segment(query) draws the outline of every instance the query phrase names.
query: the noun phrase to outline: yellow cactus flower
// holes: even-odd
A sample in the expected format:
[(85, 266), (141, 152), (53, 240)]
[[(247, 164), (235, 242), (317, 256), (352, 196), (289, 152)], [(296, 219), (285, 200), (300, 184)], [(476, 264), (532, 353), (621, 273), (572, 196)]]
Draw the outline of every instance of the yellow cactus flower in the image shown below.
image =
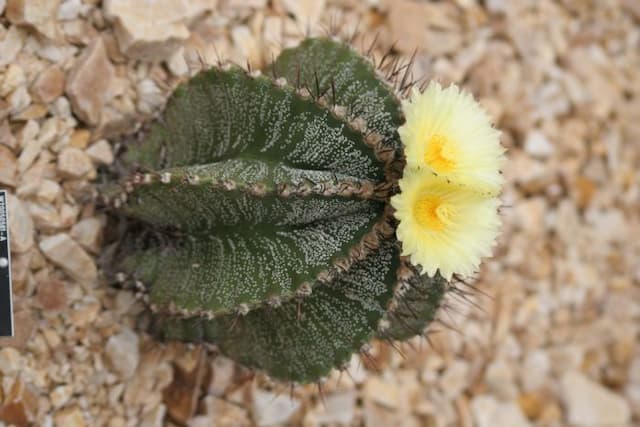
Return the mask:
[(496, 194), (504, 181), (499, 170), (505, 159), (504, 150), (499, 141), (499, 131), (493, 128), (486, 113), (470, 94), (460, 91), (457, 86), (452, 85), (444, 89), (437, 83), (431, 82), (423, 94), (415, 87), (409, 100), (402, 101), (406, 122), (398, 130), (405, 149), (408, 168), (426, 170), (459, 183), (470, 185), (481, 191)]
[(478, 268), (482, 257), (490, 256), (499, 230), (500, 220), (498, 212), (499, 202), (497, 198), (489, 197), (473, 188), (465, 185), (452, 182), (430, 171), (419, 170), (405, 171), (405, 176), (399, 181), (401, 192), (391, 198), (391, 204), (396, 210), (395, 215), (398, 220), (397, 237), (402, 243), (402, 255), (409, 256), (412, 264), (422, 266), (422, 272), (432, 276), (439, 270), (440, 274), (449, 281), (454, 273), (470, 277)]

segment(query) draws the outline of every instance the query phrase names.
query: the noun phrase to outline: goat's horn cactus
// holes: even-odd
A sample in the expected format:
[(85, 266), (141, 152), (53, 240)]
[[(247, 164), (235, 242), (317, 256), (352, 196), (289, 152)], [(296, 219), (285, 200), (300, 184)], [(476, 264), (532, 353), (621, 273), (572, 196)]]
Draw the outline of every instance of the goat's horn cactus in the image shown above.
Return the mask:
[[(171, 97), (162, 117), (153, 122), (142, 141), (129, 146), (124, 158), (134, 174), (105, 192), (105, 200), (119, 211), (146, 224), (143, 232), (132, 230), (116, 255), (115, 268), (121, 279), (134, 281), (143, 291), (156, 319), (153, 326), (166, 339), (213, 342), (228, 356), (279, 379), (298, 382), (312, 382), (341, 366), (371, 338), (405, 339), (422, 333), (441, 301), (447, 283), (441, 274), (422, 275), (420, 265), (413, 265), (395, 234), (398, 223), (389, 199), (399, 191), (405, 160), (398, 130), (404, 122), (401, 103), (394, 88), (370, 62), (349, 47), (329, 39), (308, 39), (296, 48), (285, 50), (264, 75), (228, 66), (206, 70), (179, 87)], [(430, 215), (440, 215), (436, 205)]]

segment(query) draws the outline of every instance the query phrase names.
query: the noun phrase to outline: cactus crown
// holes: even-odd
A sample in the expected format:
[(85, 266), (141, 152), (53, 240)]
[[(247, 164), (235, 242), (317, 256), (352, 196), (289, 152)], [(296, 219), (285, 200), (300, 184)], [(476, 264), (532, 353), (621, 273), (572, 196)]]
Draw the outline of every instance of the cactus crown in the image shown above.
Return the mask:
[(403, 121), (400, 102), (393, 88), (370, 61), (345, 44), (329, 39), (307, 39), (297, 47), (283, 51), (266, 74), (252, 73), (231, 65), (203, 71), (175, 90), (162, 116), (152, 123), (143, 140), (130, 146), (124, 158), (134, 172), (104, 194), (109, 204), (127, 216), (142, 221), (157, 239), (143, 238), (151, 233), (131, 230), (127, 244), (121, 244), (115, 267), (121, 279), (138, 283), (155, 315), (154, 329), (166, 339), (215, 343), (223, 353), (251, 368), (263, 370), (277, 379), (304, 383), (320, 379), (333, 368), (345, 365), (353, 354), (374, 337), (400, 341), (422, 333), (440, 303), (447, 282), (438, 274), (429, 279), (402, 257), (389, 200), (396, 192), (404, 164), (398, 130)]

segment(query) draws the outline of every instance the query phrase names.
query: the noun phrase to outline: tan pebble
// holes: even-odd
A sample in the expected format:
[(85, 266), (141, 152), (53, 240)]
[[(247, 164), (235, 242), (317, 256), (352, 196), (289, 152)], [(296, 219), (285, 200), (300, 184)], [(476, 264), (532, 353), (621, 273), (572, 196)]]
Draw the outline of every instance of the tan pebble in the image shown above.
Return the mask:
[(47, 312), (56, 312), (68, 306), (68, 294), (67, 287), (64, 282), (54, 279), (49, 279), (51, 280), (41, 282), (37, 285), (35, 299), (36, 302), (39, 307)]
[(129, 328), (124, 328), (119, 334), (111, 336), (107, 341), (105, 348), (105, 354), (109, 363), (114, 371), (120, 374), (122, 378), (126, 379), (132, 376), (138, 366), (140, 358), (139, 345), (139, 336)]
[(104, 106), (112, 98), (111, 86), (115, 77), (115, 69), (108, 57), (102, 39), (98, 37), (84, 52), (77, 61), (68, 78), (66, 90), (74, 112), (82, 119), (90, 125), (96, 125), (100, 123)]
[(40, 243), (39, 246), (44, 255), (75, 279), (84, 283), (86, 282), (91, 283), (96, 279), (97, 275), (96, 267), (93, 261), (79, 245), (66, 233), (60, 233), (43, 239)]
[(53, 202), (61, 193), (61, 189), (60, 185), (56, 182), (52, 180), (47, 179), (43, 179), (39, 185), (36, 193), (36, 197), (40, 202), (49, 203)]
[(40, 73), (31, 87), (31, 91), (35, 98), (36, 99), (46, 104), (51, 102), (56, 98), (63, 94), (65, 85), (65, 74), (58, 65), (52, 65)]
[(71, 406), (57, 411), (54, 415), (54, 419), (55, 427), (85, 427), (86, 423), (81, 411), (77, 406)]
[(7, 198), (7, 206), (9, 214), (9, 228), (11, 239), (11, 251), (14, 253), (24, 253), (32, 247), (34, 242), (34, 223), (25, 206), (21, 200), (13, 195), (9, 194)]
[(87, 148), (89, 142), (91, 137), (91, 132), (85, 129), (75, 129), (71, 135), (69, 141), (69, 145), (76, 148), (83, 149)]
[(94, 163), (99, 164), (105, 165), (109, 165), (114, 162), (114, 157), (111, 146), (107, 140), (101, 139), (96, 142), (89, 147), (85, 151)]
[(102, 229), (104, 222), (101, 218), (95, 217), (89, 217), (91, 218), (86, 218), (75, 224), (73, 226), (70, 233), (71, 237), (75, 239), (79, 243), (86, 249), (91, 252), (95, 253), (99, 252), (102, 239)]
[(58, 157), (58, 170), (63, 177), (70, 178), (80, 178), (90, 173), (94, 169), (90, 158), (84, 151), (74, 147), (67, 147), (61, 151)]
[(11, 149), (3, 145), (0, 145), (0, 185), (11, 187), (16, 187), (17, 169), (17, 160)]
[(0, 421), (20, 426), (29, 425), (35, 421), (35, 417), (38, 409), (38, 395), (31, 385), (26, 384), (20, 377), (13, 382), (4, 400), (4, 404), (0, 408)]
[(9, 125), (9, 120), (0, 120), (0, 144), (5, 146), (14, 151), (17, 148), (18, 142), (13, 134)]
[(539, 418), (543, 410), (544, 404), (544, 400), (540, 394), (535, 392), (530, 392), (522, 394), (518, 397), (518, 403), (521, 409), (526, 416), (531, 420), (535, 420)]
[(364, 386), (363, 393), (364, 397), (388, 408), (392, 409), (398, 407), (400, 400), (399, 391), (397, 386), (395, 383), (384, 381), (377, 377), (372, 377), (367, 380)]
[(58, 39), (59, 35), (59, 30), (57, 26), (56, 18), (60, 0), (7, 0), (5, 15), (9, 21), (15, 24), (25, 26), (35, 30), (42, 35), (50, 39)]
[(63, 406), (68, 402), (71, 397), (73, 393), (73, 387), (70, 385), (62, 385), (55, 388), (49, 395), (50, 401), (54, 408), (59, 408)]
[(69, 315), (69, 319), (74, 326), (81, 327), (86, 327), (95, 321), (101, 308), (100, 303), (91, 297), (87, 297), (85, 300), (74, 306)]
[(25, 109), (21, 111), (17, 114), (13, 115), (13, 119), (17, 121), (24, 121), (34, 119), (40, 119), (46, 116), (48, 112), (48, 107), (41, 103), (32, 104)]
[[(106, 16), (115, 23), (115, 32), (120, 49), (127, 57), (149, 61), (159, 61), (169, 59), (183, 44), (189, 37), (190, 33), (187, 27), (186, 22), (203, 14), (212, 7), (214, 3), (194, 2), (178, 2), (171, 0), (155, 0), (152, 8), (143, 3), (124, 0), (108, 0), (103, 6)], [(146, 25), (139, 25), (142, 20), (146, 21)]]

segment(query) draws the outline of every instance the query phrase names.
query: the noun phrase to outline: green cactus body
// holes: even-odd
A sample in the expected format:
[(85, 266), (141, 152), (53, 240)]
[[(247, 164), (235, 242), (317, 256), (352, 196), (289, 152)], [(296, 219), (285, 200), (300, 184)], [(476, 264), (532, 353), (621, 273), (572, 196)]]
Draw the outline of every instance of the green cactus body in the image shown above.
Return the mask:
[(402, 122), (399, 102), (390, 86), (378, 77), (374, 65), (347, 46), (328, 39), (308, 39), (295, 49), (285, 50), (271, 67), (272, 78), (230, 66), (203, 71), (177, 89), (170, 99), (163, 115), (153, 123), (143, 140), (128, 147), (125, 160), (135, 172), (104, 193), (110, 205), (163, 238), (139, 240), (133, 230), (128, 237), (137, 244), (122, 244), (114, 265), (121, 278), (139, 283), (156, 318), (153, 326), (164, 338), (217, 344), (222, 352), (251, 368), (260, 369), (283, 381), (312, 382), (348, 362), (352, 354), (373, 338), (404, 339), (421, 333), (439, 305), (446, 284), (441, 278), (424, 278), (401, 257), (388, 198), (397, 190), (397, 179), (403, 167), (397, 128)]

